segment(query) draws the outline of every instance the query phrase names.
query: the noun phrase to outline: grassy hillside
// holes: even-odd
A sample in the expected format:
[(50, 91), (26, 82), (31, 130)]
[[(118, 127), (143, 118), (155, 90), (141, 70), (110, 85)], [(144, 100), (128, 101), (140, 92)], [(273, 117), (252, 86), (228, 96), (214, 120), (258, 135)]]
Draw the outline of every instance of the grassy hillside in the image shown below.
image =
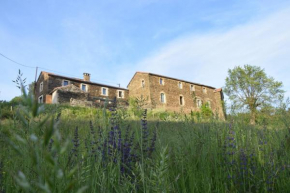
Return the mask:
[(289, 132), (282, 119), (275, 119), (275, 124), (260, 126), (249, 126), (242, 117), (233, 117), (227, 122), (223, 122), (213, 119), (202, 120), (194, 115), (185, 115), (178, 113), (131, 111), (115, 108), (109, 110), (59, 106), (39, 106), (26, 96), (22, 106), (16, 106), (10, 119), (2, 119), (0, 126), (0, 192), (290, 192), (289, 178), (290, 174), (289, 151), (290, 143)]

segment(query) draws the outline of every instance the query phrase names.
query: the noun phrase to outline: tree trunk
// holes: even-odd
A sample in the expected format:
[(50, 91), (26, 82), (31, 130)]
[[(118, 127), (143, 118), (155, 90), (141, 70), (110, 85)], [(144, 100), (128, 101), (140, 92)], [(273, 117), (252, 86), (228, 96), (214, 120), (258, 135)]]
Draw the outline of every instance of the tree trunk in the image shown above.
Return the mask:
[(251, 125), (255, 125), (256, 117), (256, 110), (255, 109), (251, 109), (250, 118), (250, 123)]

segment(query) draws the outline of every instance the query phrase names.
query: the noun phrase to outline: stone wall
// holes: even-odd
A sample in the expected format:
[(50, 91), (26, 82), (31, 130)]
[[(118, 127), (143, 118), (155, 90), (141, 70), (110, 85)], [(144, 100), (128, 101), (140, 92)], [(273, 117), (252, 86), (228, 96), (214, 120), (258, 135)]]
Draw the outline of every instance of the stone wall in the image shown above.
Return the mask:
[[(64, 80), (68, 80), (70, 85), (71, 84), (72, 84), (79, 88), (81, 88), (81, 84), (86, 84), (87, 86), (87, 100), (94, 101), (96, 97), (100, 97), (104, 99), (112, 99), (116, 96), (118, 99), (128, 101), (129, 95), (129, 91), (126, 89), (115, 87), (110, 86), (108, 85), (96, 84), (92, 83), (89, 81), (84, 81), (81, 79), (74, 79), (72, 78), (55, 75), (45, 72), (41, 72), (36, 85), (36, 98), (38, 99), (39, 96), (43, 95), (43, 103), (47, 103), (46, 99), (47, 99), (46, 95), (51, 95), (53, 90), (56, 88), (58, 88), (62, 87), (63, 83)], [(106, 96), (102, 95), (101, 90), (104, 87), (108, 89), (108, 95)], [(119, 90), (124, 92), (124, 96), (123, 98), (118, 98), (118, 93)], [(40, 91), (40, 84), (43, 83), (43, 89), (44, 90)], [(66, 102), (70, 102), (69, 101), (67, 96)]]
[[(79, 89), (81, 88), (81, 84), (87, 84), (87, 89), (84, 93), (80, 92), (67, 92), (59, 90), (57, 91), (59, 100), (56, 100), (60, 103), (71, 103), (71, 99), (77, 100), (72, 104), (79, 103), (78, 101), (92, 101), (95, 106), (103, 106), (106, 100), (112, 100), (116, 97), (118, 97), (118, 90), (124, 91), (124, 98), (116, 98), (124, 107), (128, 105), (128, 101), (129, 97), (139, 97), (143, 96), (143, 98), (147, 99), (147, 106), (144, 108), (159, 108), (172, 111), (183, 111), (187, 113), (191, 111), (200, 111), (200, 109), (197, 105), (197, 99), (201, 100), (204, 103), (210, 101), (212, 111), (218, 113), (222, 119), (224, 116), (222, 102), (222, 90), (216, 90), (212, 87), (192, 83), (168, 77), (160, 76), (155, 74), (138, 72), (134, 75), (128, 86), (128, 90), (116, 87), (98, 84), (94, 84), (88, 81), (85, 81), (81, 79), (75, 79), (51, 74), (46, 72), (42, 72), (37, 82), (36, 89), (36, 97), (43, 95), (44, 101), (46, 103), (50, 101), (46, 101), (46, 95), (51, 95), (53, 90), (56, 88), (63, 88), (63, 81), (68, 80), (70, 85), (73, 84)], [(102, 95), (102, 87), (108, 88), (108, 92), (107, 96)], [(165, 103), (161, 103), (161, 93), (164, 93), (165, 97)], [(194, 85), (196, 91), (191, 91), (190, 86)], [(41, 82), (43, 82), (43, 90), (39, 91)], [(183, 96), (183, 105), (180, 104), (180, 97)], [(181, 90), (178, 85), (179, 81), (183, 84)], [(160, 78), (163, 78), (163, 84), (160, 84)], [(142, 79), (144, 82), (144, 86), (142, 86)], [(206, 88), (206, 93), (202, 91)], [(51, 101), (54, 101), (53, 97)]]
[[(36, 100), (38, 100), (38, 99), (42, 94), (43, 96), (43, 101), (44, 103), (48, 102), (46, 100), (47, 97), (45, 97), (48, 93), (49, 95), (48, 86), (48, 74), (46, 73), (41, 73), (39, 78), (36, 84)], [(43, 89), (44, 90), (40, 91), (40, 84), (43, 83)]]
[(58, 94), (58, 103), (65, 104), (70, 104), (72, 98), (73, 99), (85, 101), (89, 100), (88, 99), (88, 94), (86, 93), (81, 93), (66, 91), (58, 90), (56, 91)]
[[(182, 111), (188, 113), (192, 111), (200, 111), (200, 109), (197, 105), (197, 99), (201, 100), (203, 104), (207, 103), (209, 100), (211, 108), (213, 112), (218, 112), (220, 117), (223, 119), (224, 115), (223, 114), (221, 92), (217, 92), (213, 87), (205, 86), (184, 81), (174, 79), (167, 77), (155, 75), (148, 73), (137, 72), (132, 79), (128, 87), (130, 91), (130, 97), (140, 97), (141, 95), (145, 96), (149, 96), (148, 102), (151, 108), (157, 108), (172, 111)], [(165, 97), (165, 103), (161, 103), (161, 93), (164, 93)], [(147, 83), (143, 89), (141, 83), (142, 78)], [(191, 85), (195, 86), (194, 87), (194, 91), (191, 91)], [(163, 84), (160, 84), (160, 77), (163, 81)], [(179, 88), (179, 81), (182, 85), (182, 88)], [(182, 97), (182, 106), (180, 103), (180, 97)], [(205, 89), (206, 92), (202, 91)]]
[(71, 98), (70, 103), (71, 106), (75, 106), (88, 107), (92, 107), (93, 106), (93, 102), (91, 101), (87, 101), (75, 99)]
[(222, 93), (221, 91), (217, 91), (215, 92), (216, 108), (216, 112), (213, 113), (218, 113), (220, 119), (225, 120), (226, 117), (225, 112), (223, 108), (224, 108), (223, 103), (223, 98)]
[[(147, 104), (146, 108), (152, 108), (152, 103), (150, 93), (150, 84), (149, 75), (144, 73), (136, 73), (132, 79), (128, 86), (129, 92), (130, 90), (129, 94), (131, 98), (139, 97), (143, 96), (146, 100), (147, 98), (148, 106)], [(144, 88), (142, 85), (142, 80), (144, 80)]]
[[(216, 101), (213, 88), (203, 86), (187, 82), (181, 81), (176, 80), (163, 77), (159, 77), (154, 75), (150, 75), (150, 80), (151, 100), (156, 102), (156, 108), (164, 108), (168, 110), (175, 111), (179, 111), (181, 110), (185, 112), (196, 111), (200, 111), (200, 109), (197, 105), (197, 99), (201, 99), (204, 104), (208, 101), (210, 101), (212, 109), (216, 109)], [(165, 93), (166, 102), (161, 104), (161, 96), (160, 98), (161, 93)], [(190, 88), (191, 85), (193, 85), (196, 91), (191, 91)], [(163, 80), (164, 84), (160, 85), (160, 78), (164, 79)], [(183, 99), (182, 106), (180, 103), (180, 97), (184, 98)], [(183, 87), (179, 89), (179, 81)], [(204, 94), (203, 89), (207, 89)]]
[[(95, 97), (99, 97), (112, 99), (115, 97), (117, 97), (117, 91), (120, 90), (124, 91), (124, 100), (127, 100), (129, 96), (129, 91), (121, 88), (113, 88), (108, 86), (102, 85), (91, 84), (88, 82), (83, 83), (82, 81), (69, 80), (69, 84), (72, 84), (79, 88), (81, 88), (81, 84), (83, 84), (87, 85), (87, 89), (88, 99), (89, 100), (93, 101)], [(68, 80), (63, 78), (55, 76), (50, 76), (49, 79), (48, 92), (51, 92), (54, 88), (59, 87), (63, 86), (62, 85), (63, 80)], [(103, 87), (108, 88), (108, 95), (106, 96), (102, 95), (101, 90)]]

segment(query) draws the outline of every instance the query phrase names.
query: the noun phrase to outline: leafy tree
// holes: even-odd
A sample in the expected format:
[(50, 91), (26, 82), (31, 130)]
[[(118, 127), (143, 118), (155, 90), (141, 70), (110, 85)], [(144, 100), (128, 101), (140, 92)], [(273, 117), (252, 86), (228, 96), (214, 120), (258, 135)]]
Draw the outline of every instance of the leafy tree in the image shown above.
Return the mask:
[(201, 106), (201, 113), (204, 118), (210, 118), (213, 114), (213, 113), (208, 103), (204, 104)]
[(9, 103), (11, 104), (9, 105), (15, 106), (21, 104), (23, 102), (23, 98), (21, 96), (17, 96), (12, 99), (11, 100)]
[(34, 93), (35, 88), (35, 84), (36, 84), (34, 80), (33, 83), (32, 81), (29, 85), (28, 83), (28, 95), (32, 96), (33, 94), (34, 96), (35, 91)]
[(267, 76), (264, 70), (257, 66), (245, 65), (242, 67), (238, 66), (231, 70), (230, 68), (228, 71), (228, 76), (226, 79), (226, 84), (224, 89), (224, 93), (228, 95), (230, 100), (232, 101), (234, 106), (239, 108), (246, 107), (250, 110), (250, 123), (255, 124), (256, 119), (257, 111), (264, 106), (269, 105), (276, 101), (278, 99), (282, 99), (284, 91), (281, 89), (282, 85), (282, 82), (276, 81), (271, 77)]

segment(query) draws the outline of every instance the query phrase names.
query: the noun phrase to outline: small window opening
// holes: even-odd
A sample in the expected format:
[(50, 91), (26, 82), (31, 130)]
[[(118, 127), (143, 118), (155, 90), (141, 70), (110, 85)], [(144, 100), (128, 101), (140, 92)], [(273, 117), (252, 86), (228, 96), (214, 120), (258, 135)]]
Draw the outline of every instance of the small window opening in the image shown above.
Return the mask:
[(195, 91), (195, 86), (194, 85), (190, 85), (190, 91)]
[(119, 90), (117, 93), (118, 93), (118, 98), (124, 98), (124, 91)]
[(86, 91), (87, 91), (87, 85), (83, 84), (81, 86), (81, 90)]
[(165, 94), (163, 93), (161, 93), (160, 96), (161, 103), (165, 103)]
[(203, 93), (206, 94), (207, 92), (206, 88), (203, 88)]
[(145, 86), (145, 80), (142, 80), (141, 83), (141, 87), (144, 88)]
[(159, 83), (160, 81), (160, 85), (164, 85), (164, 83), (163, 78), (160, 78)]
[(201, 108), (202, 104), (202, 101), (199, 99), (197, 99), (197, 107), (200, 108)]
[(179, 100), (180, 104), (180, 105), (184, 105), (184, 100), (183, 96), (180, 96)]
[(40, 83), (39, 91), (41, 92), (43, 89), (43, 82)]
[(207, 101), (207, 104), (210, 109), (211, 107), (211, 101)]
[(38, 103), (43, 103), (43, 95), (41, 95), (38, 99)]
[(107, 96), (108, 96), (108, 88), (106, 88), (102, 87), (102, 95)]
[(69, 81), (68, 80), (64, 80), (63, 82), (63, 86), (65, 86), (69, 85)]
[(182, 82), (179, 82), (178, 85), (179, 88), (182, 89)]

